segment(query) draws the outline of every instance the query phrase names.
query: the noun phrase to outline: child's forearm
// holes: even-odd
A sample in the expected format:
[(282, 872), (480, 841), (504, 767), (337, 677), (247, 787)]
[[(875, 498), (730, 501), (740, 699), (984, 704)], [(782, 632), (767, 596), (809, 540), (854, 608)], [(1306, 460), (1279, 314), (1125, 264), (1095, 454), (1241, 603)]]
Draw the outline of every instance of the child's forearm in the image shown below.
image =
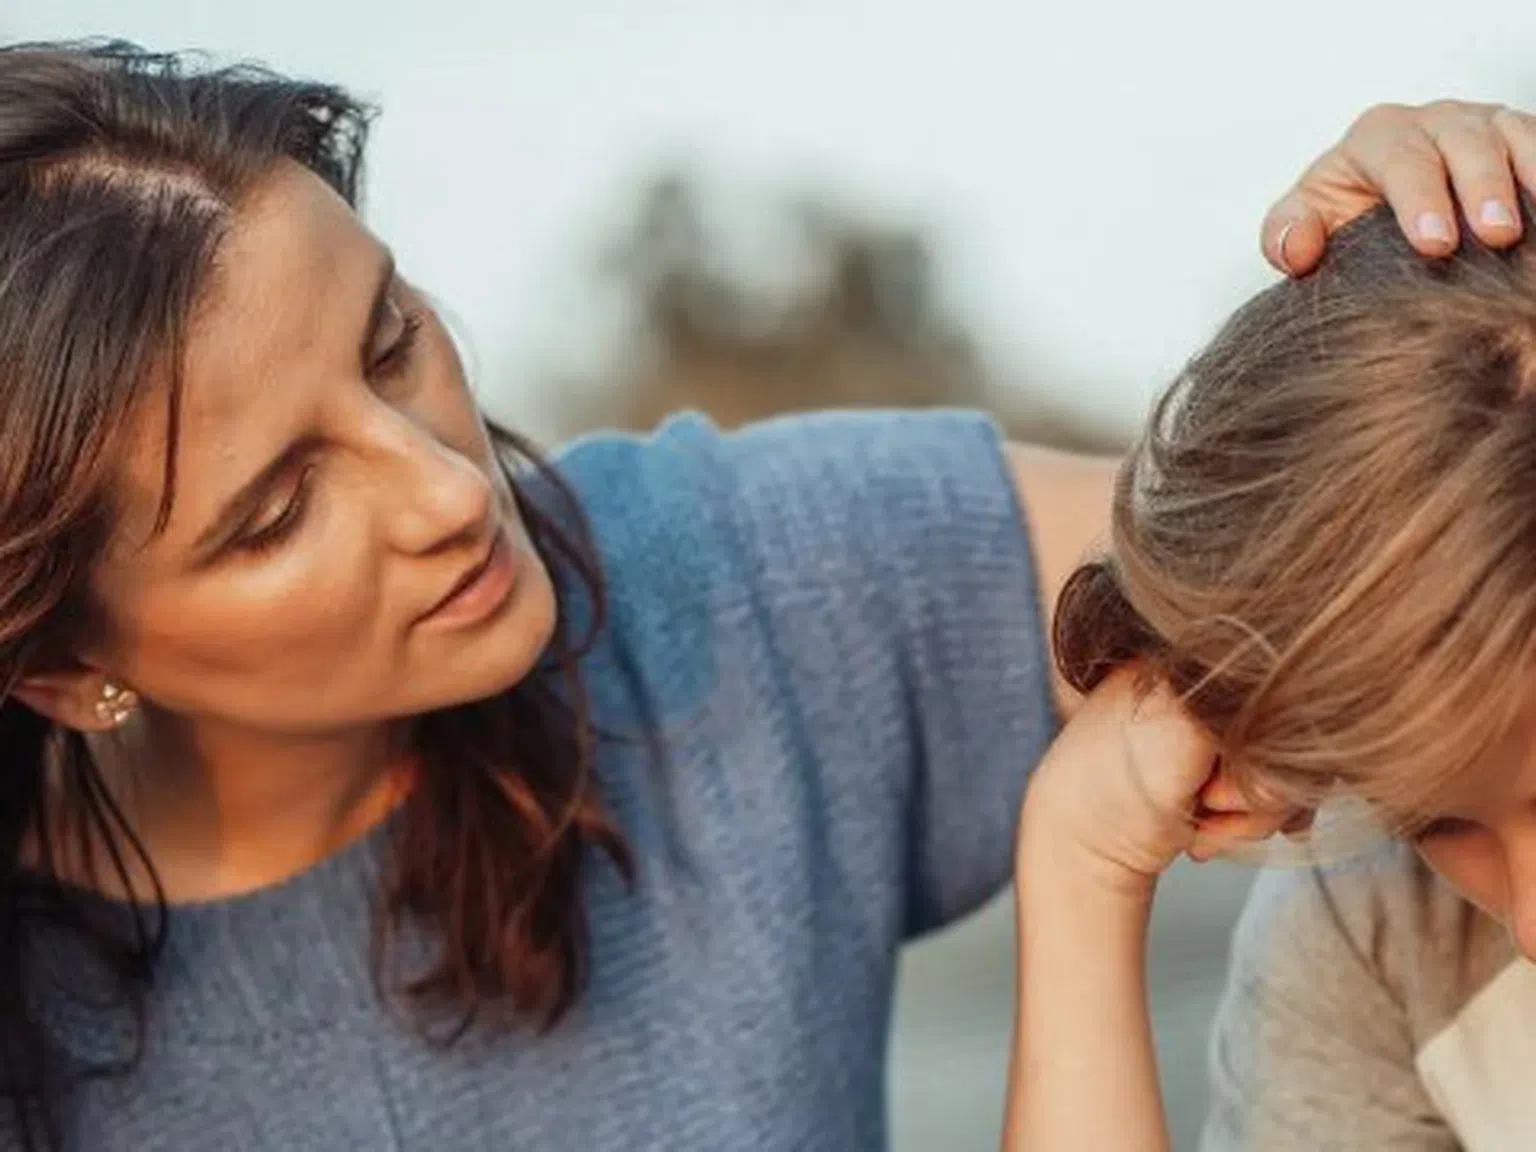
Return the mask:
[(1015, 1032), (1004, 1143), (1005, 1152), (1167, 1152), (1170, 1146), (1160, 1093), (1147, 996), (1145, 952), (1152, 893), (1104, 883), (1089, 869), (1076, 866), (1067, 852), (1054, 850), (1048, 829), (1032, 819), (1026, 818), (1016, 890), (1019, 960)]

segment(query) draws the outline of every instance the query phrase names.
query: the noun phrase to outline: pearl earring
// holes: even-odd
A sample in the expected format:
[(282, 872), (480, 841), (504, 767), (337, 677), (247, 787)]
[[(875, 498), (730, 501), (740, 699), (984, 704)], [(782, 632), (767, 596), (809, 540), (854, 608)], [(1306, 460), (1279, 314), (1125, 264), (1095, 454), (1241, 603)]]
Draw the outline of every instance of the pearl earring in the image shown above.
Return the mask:
[(98, 719), (103, 723), (115, 728), (121, 726), (130, 716), (138, 704), (137, 696), (133, 691), (123, 688), (109, 681), (103, 684), (100, 698), (94, 707)]

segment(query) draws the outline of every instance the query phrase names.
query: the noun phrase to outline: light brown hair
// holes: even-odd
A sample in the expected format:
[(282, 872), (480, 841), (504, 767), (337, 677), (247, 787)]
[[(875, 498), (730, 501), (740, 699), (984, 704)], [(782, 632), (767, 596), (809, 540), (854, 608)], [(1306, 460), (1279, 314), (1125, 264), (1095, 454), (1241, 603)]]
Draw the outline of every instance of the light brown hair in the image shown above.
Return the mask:
[(1068, 681), (1086, 692), (1116, 667), (1137, 662), (1166, 675), (1217, 739), (1240, 784), (1310, 807), (1338, 786), (1393, 815), (1429, 812), (1447, 787), (1504, 733), (1530, 699), (1536, 598), (1536, 265), (1528, 243), (1500, 253), (1467, 240), (1451, 258), (1431, 261), (1412, 253), (1391, 215), (1381, 209), (1343, 230), (1316, 274), (1269, 288), (1240, 309), (1166, 390), (1117, 480), (1109, 554), (1078, 569), (1060, 601), (1054, 629), (1059, 663)]

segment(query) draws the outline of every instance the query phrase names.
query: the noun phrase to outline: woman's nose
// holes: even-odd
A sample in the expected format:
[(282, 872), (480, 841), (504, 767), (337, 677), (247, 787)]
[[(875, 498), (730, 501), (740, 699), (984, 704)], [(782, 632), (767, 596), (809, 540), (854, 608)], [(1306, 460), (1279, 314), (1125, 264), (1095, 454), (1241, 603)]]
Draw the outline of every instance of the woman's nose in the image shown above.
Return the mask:
[(476, 461), (409, 420), (401, 418), (392, 438), (391, 473), (386, 482), (395, 490), (383, 495), (393, 506), (389, 519), (397, 547), (412, 553), (427, 553), (483, 535), (494, 511), (496, 497), (493, 484)]

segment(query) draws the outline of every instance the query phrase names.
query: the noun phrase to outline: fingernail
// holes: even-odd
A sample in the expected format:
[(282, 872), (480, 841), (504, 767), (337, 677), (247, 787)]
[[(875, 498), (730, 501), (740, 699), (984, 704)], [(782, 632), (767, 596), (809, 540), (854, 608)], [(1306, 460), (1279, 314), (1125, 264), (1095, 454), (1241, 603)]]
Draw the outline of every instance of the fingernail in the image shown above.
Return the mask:
[(1298, 223), (1295, 219), (1286, 223), (1280, 232), (1276, 242), (1276, 259), (1285, 275), (1294, 275), (1293, 267), (1289, 261), (1286, 250), (1287, 242), (1292, 231)]
[(1516, 224), (1516, 218), (1510, 209), (1503, 203), (1493, 198), (1484, 202), (1480, 210), (1480, 222), (1486, 226), (1498, 228), (1513, 228)]
[(1416, 226), (1419, 237), (1423, 239), (1445, 243), (1449, 243), (1451, 239), (1451, 232), (1449, 223), (1442, 215), (1432, 212), (1422, 213), (1417, 219)]

